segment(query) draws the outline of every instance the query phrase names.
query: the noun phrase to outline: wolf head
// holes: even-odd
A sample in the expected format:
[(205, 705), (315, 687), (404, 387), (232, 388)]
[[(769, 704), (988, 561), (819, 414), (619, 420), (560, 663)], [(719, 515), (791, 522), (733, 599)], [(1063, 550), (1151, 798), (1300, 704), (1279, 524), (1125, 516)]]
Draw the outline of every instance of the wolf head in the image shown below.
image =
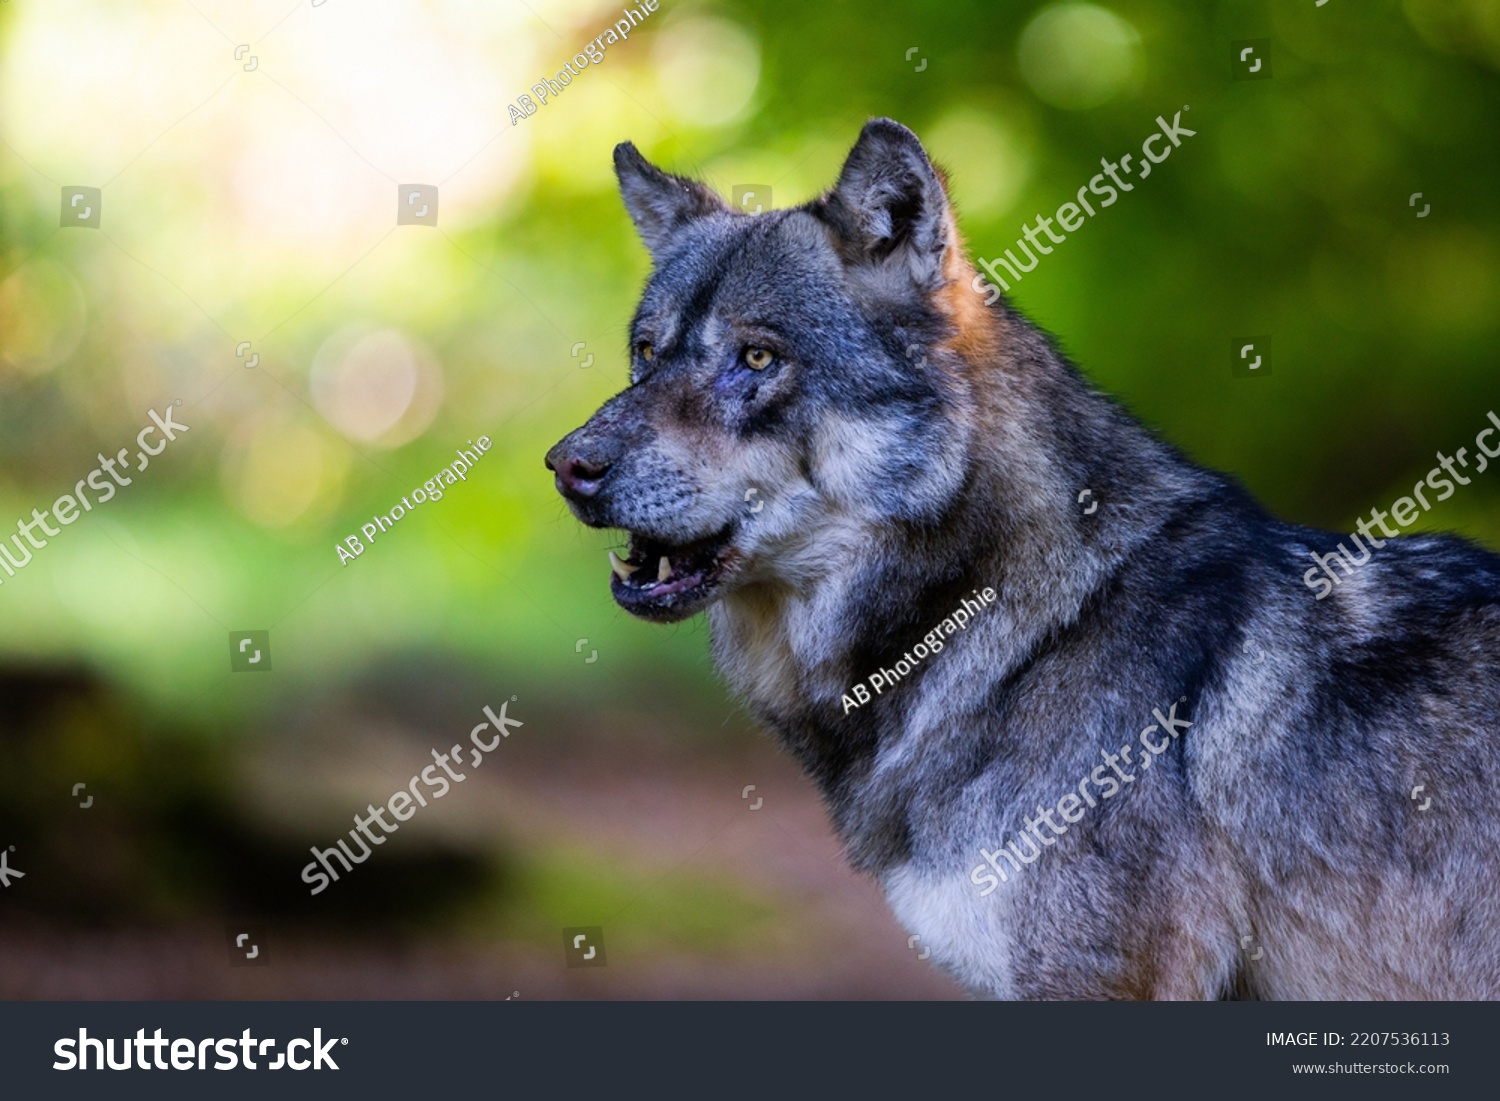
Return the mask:
[(630, 613), (659, 622), (684, 619), (738, 588), (759, 584), (800, 587), (845, 564), (857, 545), (895, 524), (936, 525), (965, 480), (973, 448), (972, 383), (965, 368), (995, 336), (961, 251), (943, 180), (913, 133), (890, 119), (867, 123), (830, 193), (800, 207), (750, 216), (733, 209), (705, 186), (652, 167), (629, 142), (616, 147), (614, 161), (625, 205), (653, 259), (653, 270), (630, 327), (630, 385), (546, 455), (558, 489), (584, 524), (628, 532), (624, 557), (611, 553), (613, 598)]

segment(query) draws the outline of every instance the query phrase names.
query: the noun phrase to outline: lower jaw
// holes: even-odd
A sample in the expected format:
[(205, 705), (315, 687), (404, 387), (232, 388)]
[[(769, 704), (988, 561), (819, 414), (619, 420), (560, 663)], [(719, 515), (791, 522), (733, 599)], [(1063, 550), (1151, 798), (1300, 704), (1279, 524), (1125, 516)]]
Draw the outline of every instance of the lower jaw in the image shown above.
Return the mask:
[(719, 577), (705, 576), (702, 580), (687, 588), (658, 597), (634, 588), (616, 578), (611, 581), (612, 596), (622, 609), (639, 618), (655, 622), (677, 622), (691, 617), (704, 609), (711, 603), (719, 587)]
[[(629, 559), (622, 561), (612, 553), (611, 594), (621, 608), (636, 617), (653, 622), (675, 622), (687, 619), (702, 611), (714, 602), (727, 579), (736, 572), (740, 563), (740, 555), (733, 545), (734, 527), (732, 523), (715, 536), (675, 547), (654, 544), (632, 534)], [(676, 569), (688, 570), (679, 576)], [(690, 568), (695, 558), (697, 569)]]

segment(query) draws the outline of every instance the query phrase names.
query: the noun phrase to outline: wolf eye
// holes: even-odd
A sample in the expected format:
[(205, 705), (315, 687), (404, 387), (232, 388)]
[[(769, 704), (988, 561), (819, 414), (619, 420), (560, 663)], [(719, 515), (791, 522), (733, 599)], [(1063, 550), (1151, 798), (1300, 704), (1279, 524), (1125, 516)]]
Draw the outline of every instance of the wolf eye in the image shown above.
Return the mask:
[(654, 346), (648, 342), (644, 342), (640, 344), (638, 351), (642, 358), (648, 363), (654, 361), (655, 351)]
[(760, 371), (768, 367), (774, 360), (774, 355), (766, 349), (758, 347), (750, 347), (745, 350), (743, 358), (746, 366), (753, 370)]

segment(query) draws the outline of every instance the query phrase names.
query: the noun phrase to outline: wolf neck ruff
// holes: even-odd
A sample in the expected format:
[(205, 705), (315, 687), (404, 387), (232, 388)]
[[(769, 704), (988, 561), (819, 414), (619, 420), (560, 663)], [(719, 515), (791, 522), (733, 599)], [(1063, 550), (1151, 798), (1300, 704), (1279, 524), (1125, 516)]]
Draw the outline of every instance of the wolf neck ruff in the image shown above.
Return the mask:
[(890, 668), (883, 668), (852, 688), (841, 700), (844, 714), (872, 700), (867, 684), (878, 697), (885, 688), (892, 686), (906, 676), (930, 654), (936, 654), (942, 650), (945, 638), (950, 638), (960, 630), (966, 630), (971, 619), (997, 598), (993, 588), (987, 587), (982, 590), (973, 590), (977, 602), (966, 597), (959, 608), (946, 618)]

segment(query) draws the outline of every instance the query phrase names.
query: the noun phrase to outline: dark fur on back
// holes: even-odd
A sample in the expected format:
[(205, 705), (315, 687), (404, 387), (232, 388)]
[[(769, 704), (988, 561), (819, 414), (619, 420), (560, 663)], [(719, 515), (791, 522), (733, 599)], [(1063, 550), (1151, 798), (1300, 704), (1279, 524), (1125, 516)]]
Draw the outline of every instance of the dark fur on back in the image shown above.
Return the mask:
[[(1500, 558), (1454, 537), (1397, 537), (1320, 602), (1302, 581), (1312, 553), (1332, 551), (1339, 537), (1276, 521), (1230, 478), (1198, 468), (1094, 389), (1041, 332), (1005, 304), (983, 307), (938, 174), (909, 130), (882, 119), (867, 126), (832, 192), (802, 207), (750, 217), (728, 209), (707, 189), (649, 166), (628, 144), (615, 153), (626, 204), (656, 263), (632, 325), (632, 385), (548, 454), (562, 490), (586, 524), (622, 528), (670, 565), (713, 554), (701, 584), (659, 597), (638, 572), (612, 582), (624, 607), (668, 621), (707, 610), (720, 671), (819, 784), (854, 865), (881, 879), (896, 914), (974, 992), (1007, 997), (1495, 998), (1500, 989)], [(1036, 858), (981, 894), (983, 858), (1068, 792), (1170, 707), (1191, 726), (1058, 836)], [(967, 628), (868, 703), (850, 708), (849, 689), (903, 658), (974, 592), (997, 594)], [(774, 352), (772, 367), (747, 369), (747, 347)], [(1421, 784), (1437, 803), (1423, 812), (1410, 792)], [(747, 515), (747, 489), (763, 496), (764, 511)], [(1077, 497), (1087, 487), (1100, 507), (1087, 514)]]

